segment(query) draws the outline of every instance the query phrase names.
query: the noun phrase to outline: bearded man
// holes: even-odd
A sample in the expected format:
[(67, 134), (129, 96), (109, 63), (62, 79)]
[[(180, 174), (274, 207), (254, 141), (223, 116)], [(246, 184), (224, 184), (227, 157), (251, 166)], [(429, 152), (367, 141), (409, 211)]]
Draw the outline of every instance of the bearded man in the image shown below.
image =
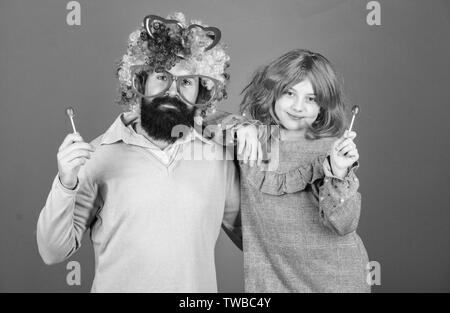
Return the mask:
[[(119, 63), (117, 71), (120, 87), (120, 103), (129, 110), (120, 114), (107, 131), (89, 143), (84, 142), (79, 133), (70, 134), (65, 137), (57, 153), (58, 171), (45, 205), (40, 214), (37, 226), (37, 239), (39, 251), (46, 265), (65, 261), (80, 248), (83, 235), (88, 229), (95, 253), (95, 275), (91, 292), (217, 292), (214, 251), (221, 225), (236, 244), (240, 245), (239, 190), (239, 178), (234, 164), (227, 155), (223, 147), (204, 138), (197, 131), (195, 120), (198, 115), (205, 115), (216, 103), (226, 96), (225, 87), (229, 77), (225, 71), (228, 66), (229, 58), (220, 42), (220, 31), (196, 21), (186, 22), (183, 14), (177, 13), (165, 19), (154, 15), (146, 16), (141, 27), (130, 35), (127, 53)], [(216, 154), (211, 158), (192, 158), (192, 152), (205, 149)]]

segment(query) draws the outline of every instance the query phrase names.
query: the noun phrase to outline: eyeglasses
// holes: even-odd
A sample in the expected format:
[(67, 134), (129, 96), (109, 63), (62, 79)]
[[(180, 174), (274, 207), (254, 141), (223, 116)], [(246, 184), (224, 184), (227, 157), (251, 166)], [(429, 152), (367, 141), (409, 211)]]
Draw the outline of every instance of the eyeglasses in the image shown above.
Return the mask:
[(154, 98), (163, 95), (169, 91), (169, 90), (175, 80), (177, 93), (185, 102), (198, 107), (203, 107), (214, 101), (216, 97), (221, 84), (221, 82), (213, 78), (202, 75), (185, 75), (179, 76), (173, 75), (167, 71), (157, 72), (153, 72), (148, 67), (138, 66), (131, 69), (132, 73), (132, 84), (133, 90), (139, 97), (150, 98)]

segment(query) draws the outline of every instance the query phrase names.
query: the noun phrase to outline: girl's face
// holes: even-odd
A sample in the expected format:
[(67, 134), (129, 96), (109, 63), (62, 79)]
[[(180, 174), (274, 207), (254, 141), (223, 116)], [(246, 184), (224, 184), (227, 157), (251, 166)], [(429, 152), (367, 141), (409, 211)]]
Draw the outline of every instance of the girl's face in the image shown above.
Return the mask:
[(319, 105), (315, 102), (316, 97), (312, 85), (308, 79), (306, 79), (286, 90), (284, 93), (275, 103), (275, 113), (283, 127), (284, 127), (288, 130), (299, 131), (305, 131), (316, 119), (319, 113), (320, 109)]

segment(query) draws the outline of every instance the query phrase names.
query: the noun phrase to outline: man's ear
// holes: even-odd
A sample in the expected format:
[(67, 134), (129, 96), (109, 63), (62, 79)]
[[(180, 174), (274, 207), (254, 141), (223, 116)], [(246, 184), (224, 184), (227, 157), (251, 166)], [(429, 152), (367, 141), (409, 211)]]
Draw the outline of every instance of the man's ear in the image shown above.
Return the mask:
[(124, 114), (123, 115), (123, 121), (126, 126), (127, 126), (139, 118), (140, 114), (140, 105), (135, 103), (134, 108)]

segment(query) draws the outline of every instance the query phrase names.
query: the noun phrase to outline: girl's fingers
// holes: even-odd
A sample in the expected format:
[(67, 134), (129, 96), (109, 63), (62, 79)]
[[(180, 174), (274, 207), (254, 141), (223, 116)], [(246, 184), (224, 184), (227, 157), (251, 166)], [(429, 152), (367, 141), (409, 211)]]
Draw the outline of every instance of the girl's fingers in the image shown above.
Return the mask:
[(334, 147), (336, 151), (338, 151), (342, 148), (345, 143), (346, 143), (347, 139), (343, 139), (343, 140), (338, 141), (335, 146), (336, 147)]
[(349, 138), (347, 139), (346, 139), (340, 143), (336, 146), (336, 151), (340, 151), (341, 150), (345, 147), (349, 145), (353, 145), (356, 146), (353, 141), (353, 140)]
[(338, 152), (342, 152), (343, 150), (349, 148), (347, 147), (356, 148), (356, 144), (353, 144), (355, 143), (351, 141), (343, 143), (340, 147), (339, 146)]
[(350, 145), (348, 145), (346, 146), (339, 151), (340, 156), (341, 155), (345, 155), (344, 156), (350, 152), (356, 149), (356, 148)]
[(356, 138), (357, 134), (356, 132), (352, 131), (348, 132), (347, 130), (344, 135), (346, 137), (344, 138), (349, 138), (353, 139)]
[(357, 150), (354, 150), (350, 151), (344, 156), (349, 159), (353, 162), (357, 161), (359, 158), (359, 154)]
[(347, 156), (352, 157), (359, 157), (359, 153), (357, 149), (352, 149), (354, 150), (350, 150), (347, 154)]
[(342, 136), (336, 141), (335, 145), (337, 146), (343, 142), (348, 139), (354, 140), (356, 138), (357, 134), (357, 133), (353, 131), (350, 132), (349, 133), (347, 129)]
[(350, 138), (352, 139), (356, 138), (357, 134), (356, 132), (352, 131), (349, 132), (347, 129), (342, 136), (341, 139), (346, 139)]

